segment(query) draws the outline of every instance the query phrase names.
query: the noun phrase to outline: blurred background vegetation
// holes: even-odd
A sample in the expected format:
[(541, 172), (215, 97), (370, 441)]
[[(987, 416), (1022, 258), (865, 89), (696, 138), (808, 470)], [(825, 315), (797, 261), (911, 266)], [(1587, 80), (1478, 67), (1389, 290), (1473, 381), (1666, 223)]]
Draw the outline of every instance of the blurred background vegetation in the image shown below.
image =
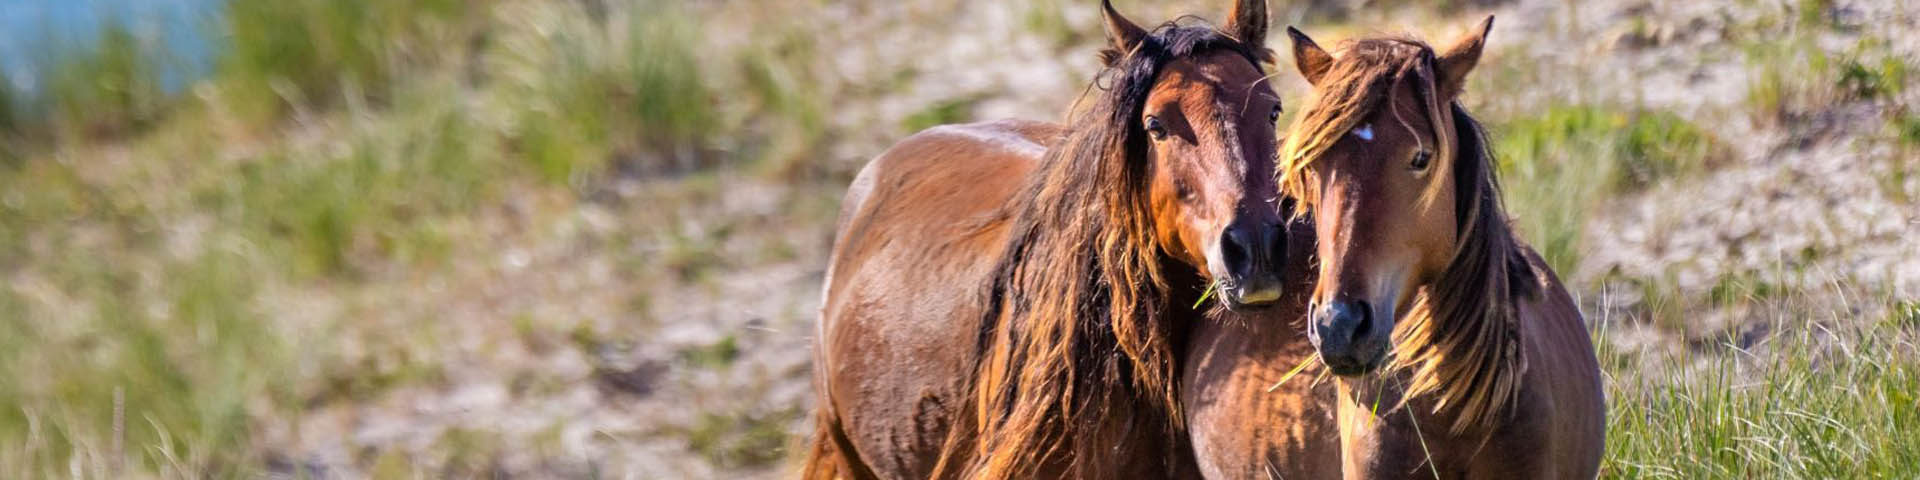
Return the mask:
[[(904, 135), (933, 125), (1010, 116), (1056, 120), (1095, 72), (1096, 2), (528, 0), (25, 0), (0, 10), (0, 478), (713, 477), (784, 476), (809, 410), (808, 338), (840, 192), (861, 163)], [(1917, 8), (1895, 0), (1745, 0), (1679, 5), (1640, 1), (1477, 0), (1444, 2), (1275, 0), (1278, 22), (1300, 25), (1323, 42), (1399, 29), (1445, 40), (1488, 11), (1502, 18), (1466, 103), (1491, 126), (1515, 223), (1580, 296), (1606, 364), (1613, 415), (1606, 476), (1621, 478), (1817, 478), (1903, 476), (1920, 457), (1920, 360), (1912, 343), (1920, 321), (1920, 209), (1914, 207), (1920, 133), (1913, 70)], [(1142, 23), (1193, 13), (1216, 20), (1229, 1), (1118, 2)], [(1305, 85), (1282, 74), (1289, 112), (1304, 102)]]

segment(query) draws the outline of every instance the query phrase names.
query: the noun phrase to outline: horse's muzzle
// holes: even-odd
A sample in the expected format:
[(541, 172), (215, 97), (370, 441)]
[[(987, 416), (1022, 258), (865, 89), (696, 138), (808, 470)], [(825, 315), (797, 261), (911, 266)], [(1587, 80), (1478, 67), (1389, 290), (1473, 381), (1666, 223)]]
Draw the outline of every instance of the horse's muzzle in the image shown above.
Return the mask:
[(1393, 318), (1375, 311), (1366, 301), (1334, 301), (1315, 313), (1309, 337), (1318, 350), (1322, 361), (1332, 373), (1345, 376), (1361, 375), (1372, 372), (1382, 364), (1388, 350)]
[(1276, 302), (1281, 298), (1283, 292), (1277, 279), (1270, 276), (1252, 281), (1244, 280), (1239, 284), (1226, 288), (1223, 292), (1223, 297), (1231, 308), (1238, 309), (1267, 306)]
[(1282, 225), (1269, 219), (1264, 221), (1243, 217), (1230, 224), (1223, 233), (1219, 246), (1228, 275), (1223, 297), (1231, 308), (1264, 306), (1278, 301), (1283, 293), (1279, 274), (1285, 258), (1286, 234)]

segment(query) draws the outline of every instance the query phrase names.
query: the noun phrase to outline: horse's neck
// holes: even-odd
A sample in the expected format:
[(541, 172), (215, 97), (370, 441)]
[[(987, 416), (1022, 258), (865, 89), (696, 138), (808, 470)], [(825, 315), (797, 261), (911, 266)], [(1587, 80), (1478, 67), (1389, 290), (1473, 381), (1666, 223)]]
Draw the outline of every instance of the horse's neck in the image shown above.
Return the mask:
[[(1497, 423), (1516, 397), (1486, 397), (1482, 395), (1518, 394), (1528, 361), (1518, 309), (1536, 292), (1523, 246), (1506, 227), (1479, 232), (1490, 237), (1476, 240), (1491, 242), (1476, 260), (1484, 263), (1458, 266), (1466, 279), (1443, 275), (1439, 282), (1469, 282), (1468, 284), (1426, 285), (1413, 309), (1404, 317), (1428, 324), (1407, 327), (1442, 332), (1433, 335), (1454, 342), (1417, 348), (1439, 348), (1437, 357), (1429, 350), (1403, 367), (1381, 374), (1373, 381), (1347, 382), (1345, 390), (1353, 392), (1349, 401), (1364, 402), (1371, 409), (1405, 405), (1422, 424), (1452, 426), (1465, 416), (1480, 415), (1462, 434), (1481, 430)], [(1430, 368), (1442, 384), (1433, 390), (1413, 392), (1414, 398), (1405, 397), (1416, 383), (1415, 372)], [(1445, 292), (1467, 295), (1484, 295), (1476, 300), (1435, 298)], [(1471, 381), (1464, 395), (1446, 399), (1449, 392), (1457, 393), (1458, 381)], [(1481, 213), (1494, 216), (1500, 227), (1506, 226), (1503, 214), (1495, 207)], [(1491, 406), (1478, 409), (1462, 408), (1484, 402)], [(1435, 408), (1444, 401), (1445, 408)]]

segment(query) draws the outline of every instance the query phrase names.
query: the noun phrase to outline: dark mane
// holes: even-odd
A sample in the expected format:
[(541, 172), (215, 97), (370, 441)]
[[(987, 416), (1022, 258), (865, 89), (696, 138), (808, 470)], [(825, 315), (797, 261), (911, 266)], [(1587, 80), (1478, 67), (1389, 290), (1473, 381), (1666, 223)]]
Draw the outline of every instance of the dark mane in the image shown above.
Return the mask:
[(1110, 66), (1089, 91), (1093, 104), (1070, 119), (1067, 136), (1050, 148), (1011, 208), (1015, 218), (1007, 249), (995, 268), (993, 284), (982, 292), (987, 306), (980, 338), (980, 357), (970, 411), (962, 411), (948, 443), (952, 447), (975, 441), (973, 448), (949, 448), (934, 476), (958, 472), (969, 478), (1025, 478), (1044, 468), (1067, 467), (1075, 478), (1113, 478), (1138, 472), (1104, 472), (1134, 452), (1118, 446), (1171, 441), (1178, 422), (1172, 333), (1166, 321), (1168, 288), (1147, 197), (1150, 169), (1146, 134), (1138, 123), (1146, 100), (1162, 68), (1173, 60), (1221, 50), (1238, 52), (1260, 69), (1254, 49), (1214, 29), (1169, 24), (1155, 30), (1130, 52), (1106, 51), (1101, 54)]
[(1437, 409), (1456, 414), (1451, 429), (1457, 433), (1507, 412), (1520, 390), (1519, 380), (1527, 368), (1521, 350), (1516, 302), (1537, 295), (1536, 274), (1511, 229), (1501, 201), (1501, 191), (1484, 127), (1456, 101), (1441, 104), (1435, 79), (1435, 54), (1427, 44), (1407, 38), (1377, 38), (1356, 41), (1346, 50), (1345, 57), (1322, 79), (1321, 94), (1290, 131), (1279, 170), (1284, 192), (1314, 203), (1317, 191), (1309, 182), (1316, 159), (1337, 139), (1379, 108), (1387, 108), (1391, 87), (1403, 81), (1413, 82), (1418, 101), (1425, 105), (1443, 154), (1440, 175), (1452, 175), (1459, 245), (1451, 261), (1435, 282), (1418, 296), (1405, 321), (1395, 327), (1393, 369), (1411, 373), (1403, 399), (1430, 395)]

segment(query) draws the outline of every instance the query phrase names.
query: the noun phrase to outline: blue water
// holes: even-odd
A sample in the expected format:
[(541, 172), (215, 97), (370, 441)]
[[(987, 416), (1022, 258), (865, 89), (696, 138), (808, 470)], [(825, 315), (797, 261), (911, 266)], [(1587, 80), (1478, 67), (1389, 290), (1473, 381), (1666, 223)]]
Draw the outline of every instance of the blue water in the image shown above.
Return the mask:
[(225, 0), (0, 0), (0, 69), (17, 90), (32, 95), (42, 90), (45, 73), (63, 56), (84, 52), (96, 43), (104, 27), (118, 24), (146, 44), (161, 72), (161, 82), (168, 90), (177, 91), (211, 72), (215, 49), (221, 35), (217, 17)]

